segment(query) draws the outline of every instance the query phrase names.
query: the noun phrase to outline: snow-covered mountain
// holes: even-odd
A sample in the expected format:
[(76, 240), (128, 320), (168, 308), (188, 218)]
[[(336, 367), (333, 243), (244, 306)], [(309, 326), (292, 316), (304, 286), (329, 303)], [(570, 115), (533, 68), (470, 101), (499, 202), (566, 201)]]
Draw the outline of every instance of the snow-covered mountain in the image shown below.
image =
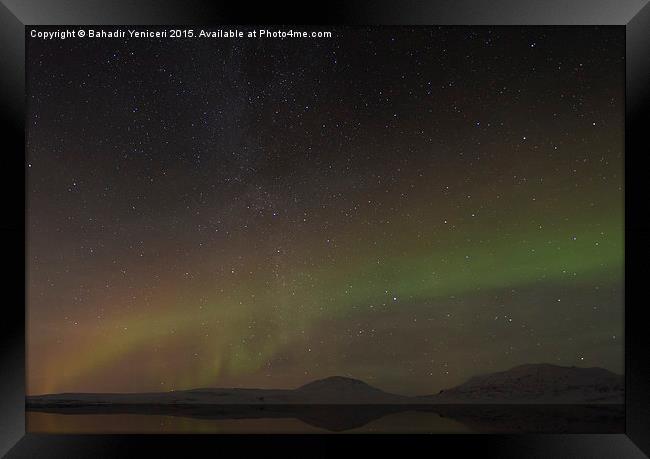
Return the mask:
[(601, 368), (587, 368), (559, 366), (550, 364), (527, 364), (514, 367), (506, 371), (477, 376), (462, 384), (434, 395), (418, 397), (427, 403), (528, 403), (624, 403), (624, 380), (622, 376)]

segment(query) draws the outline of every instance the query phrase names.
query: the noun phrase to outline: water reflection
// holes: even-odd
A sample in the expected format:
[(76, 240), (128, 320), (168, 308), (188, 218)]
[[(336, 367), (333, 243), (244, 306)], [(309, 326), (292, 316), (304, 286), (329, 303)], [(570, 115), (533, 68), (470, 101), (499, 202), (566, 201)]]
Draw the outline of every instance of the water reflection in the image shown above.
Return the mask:
[(531, 433), (535, 432), (560, 433), (624, 433), (624, 407), (620, 405), (436, 405), (417, 406), (379, 405), (302, 405), (255, 406), (220, 405), (214, 406), (99, 406), (45, 408), (26, 412), (28, 432), (53, 433)]

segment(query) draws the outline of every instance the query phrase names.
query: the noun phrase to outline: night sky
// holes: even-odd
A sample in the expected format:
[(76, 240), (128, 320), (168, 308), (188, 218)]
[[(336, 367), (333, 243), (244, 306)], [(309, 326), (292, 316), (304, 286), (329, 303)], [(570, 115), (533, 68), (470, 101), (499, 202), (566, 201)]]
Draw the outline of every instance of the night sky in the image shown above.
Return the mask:
[(201, 387), (292, 387), (333, 374), (359, 378), (382, 389), (403, 394), (435, 393), (480, 373), (505, 370), (517, 364), (542, 362), (623, 370), (623, 247), (624, 31), (619, 28), (574, 27), (337, 28), (330, 39), (28, 39), (27, 48), (27, 296), (28, 393), (165, 391)]

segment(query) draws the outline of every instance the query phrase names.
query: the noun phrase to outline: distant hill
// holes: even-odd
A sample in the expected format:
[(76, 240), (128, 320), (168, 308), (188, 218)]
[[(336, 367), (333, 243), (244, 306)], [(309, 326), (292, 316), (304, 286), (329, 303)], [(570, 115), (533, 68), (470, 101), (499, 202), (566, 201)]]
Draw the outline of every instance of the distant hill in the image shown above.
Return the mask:
[(410, 397), (385, 392), (357, 379), (335, 376), (311, 382), (296, 389), (267, 389), (207, 388), (156, 393), (70, 393), (29, 396), (25, 400), (29, 410), (71, 410), (90, 407), (153, 406), (266, 405), (308, 405), (312, 404), (331, 405), (351, 405), (355, 404), (378, 405), (398, 404), (404, 405), (457, 404), (507, 404), (511, 403), (530, 404), (573, 404), (600, 403), (623, 404), (624, 386), (623, 377), (601, 368), (587, 368), (565, 367), (547, 364), (530, 364), (518, 366), (506, 371), (473, 377), (463, 384), (434, 395)]
[(127, 393), (123, 394), (81, 393), (76, 394), (68, 393), (27, 397), (27, 407), (52, 407), (100, 405), (148, 405), (161, 404), (194, 405), (232, 404), (241, 405), (276, 404), (378, 404), (411, 403), (412, 398), (388, 393), (369, 385), (362, 381), (345, 377), (336, 376), (314, 381), (296, 389), (251, 389), (231, 388), (217, 389), (207, 388), (157, 393)]
[(338, 376), (333, 376), (306, 384), (292, 392), (301, 400), (310, 401), (314, 400), (317, 403), (337, 403), (337, 401), (348, 401), (354, 403), (373, 403), (377, 404), (388, 403), (410, 403), (411, 398), (399, 395), (388, 393), (374, 387), (360, 380)]
[(427, 403), (491, 403), (495, 404), (506, 403), (555, 403), (560, 404), (601, 403), (624, 404), (624, 380), (622, 376), (601, 368), (585, 368), (560, 366), (549, 364), (527, 364), (514, 367), (506, 371), (488, 374), (474, 377), (462, 384), (434, 395), (417, 397)]

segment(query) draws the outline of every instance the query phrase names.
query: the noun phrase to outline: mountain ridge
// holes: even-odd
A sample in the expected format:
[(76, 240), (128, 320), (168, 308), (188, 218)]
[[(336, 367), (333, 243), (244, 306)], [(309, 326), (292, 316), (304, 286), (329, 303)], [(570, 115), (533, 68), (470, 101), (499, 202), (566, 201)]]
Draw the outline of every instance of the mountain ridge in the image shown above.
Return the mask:
[(519, 365), (504, 371), (474, 376), (463, 383), (435, 394), (416, 396), (406, 396), (386, 392), (358, 379), (341, 376), (331, 376), (313, 381), (293, 389), (219, 388), (202, 388), (178, 391), (143, 393), (66, 393), (29, 396), (25, 400), (29, 407), (103, 405), (153, 405), (157, 404), (198, 405), (238, 404), (243, 405), (270, 404), (443, 404), (486, 403), (490, 404), (515, 403), (623, 403), (623, 377), (603, 368), (566, 367), (545, 363)]
[(446, 403), (469, 403), (573, 403), (577, 401), (585, 403), (623, 403), (624, 393), (624, 377), (599, 367), (588, 367), (562, 366), (545, 363), (539, 364), (524, 364), (513, 367), (508, 370), (475, 376), (460, 385), (441, 391), (437, 394), (419, 397), (431, 402)]

